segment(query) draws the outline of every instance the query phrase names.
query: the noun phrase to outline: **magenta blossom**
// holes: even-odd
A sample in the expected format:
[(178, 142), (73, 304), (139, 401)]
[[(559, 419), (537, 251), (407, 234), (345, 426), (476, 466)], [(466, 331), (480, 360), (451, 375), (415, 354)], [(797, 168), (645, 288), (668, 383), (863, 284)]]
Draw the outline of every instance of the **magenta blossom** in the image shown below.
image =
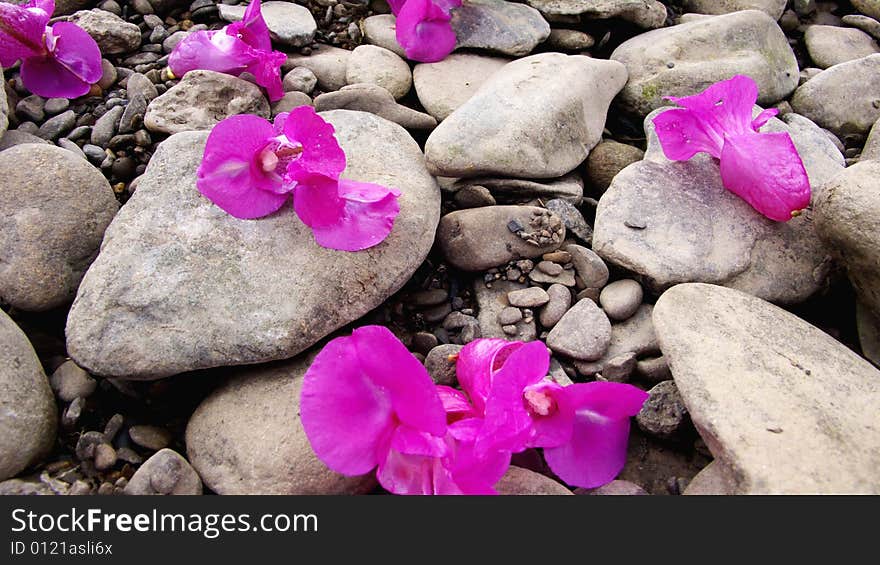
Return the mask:
[(300, 416), (306, 434), (317, 457), (333, 470), (346, 475), (360, 475), (377, 468), (377, 478), (383, 487), (394, 494), (480, 494), (493, 492), (491, 487), (506, 470), (510, 457), (477, 458), (472, 448), (475, 426), (461, 411), (461, 399), (456, 391), (435, 386), (422, 364), (383, 326), (367, 326), (354, 330), (351, 336), (332, 339), (316, 357), (304, 376), (300, 405)]
[(461, 6), (461, 0), (391, 0), (389, 4), (396, 17), (396, 38), (409, 59), (422, 62), (434, 62), (442, 60), (455, 49), (456, 37), (451, 25), (451, 10)]
[(279, 100), (284, 94), (281, 80), (280, 69), (287, 57), (284, 53), (272, 50), (271, 41), (268, 28), (261, 13), (260, 0), (253, 0), (246, 10), (242, 21), (233, 23), (221, 30), (193, 32), (175, 46), (169, 58), (169, 67), (175, 75), (182, 76), (189, 71), (198, 69), (214, 71), (238, 76), (246, 72), (254, 76), (256, 83), (265, 89), (271, 101)]
[(809, 180), (801, 159), (788, 133), (783, 132), (759, 133), (759, 129), (771, 118), (779, 112), (775, 109), (766, 110), (752, 120), (752, 109), (757, 100), (758, 87), (750, 77), (738, 75), (730, 79), (714, 84), (699, 94), (688, 97), (668, 99), (683, 107), (662, 112), (653, 119), (658, 137), (667, 159), (679, 161), (688, 160), (697, 153), (705, 152), (720, 160), (721, 177), (725, 187), (745, 200), (759, 212), (769, 218), (778, 221), (788, 221), (809, 205), (811, 194)]
[(54, 0), (30, 0), (24, 6), (0, 2), (0, 66), (9, 67), (21, 60), (21, 78), (25, 87), (35, 94), (45, 97), (75, 98), (87, 94), (92, 84), (100, 80), (102, 73), (100, 49), (94, 39), (78, 26), (68, 22), (60, 22), (51, 26), (47, 24), (54, 10)]
[(378, 185), (339, 178), (346, 165), (345, 155), (335, 138), (333, 126), (317, 115), (312, 107), (302, 105), (288, 113), (279, 114), (273, 123), (254, 115), (234, 115), (217, 124), (209, 135), (197, 178), (197, 186), (202, 194), (229, 214), (242, 219), (259, 218), (277, 211), (293, 196), (295, 211), (302, 221), (311, 228), (318, 243), (325, 247), (348, 251), (355, 251), (374, 246), (384, 240), (390, 233), (399, 210), (397, 199), (399, 191)]
[(543, 342), (508, 342), (498, 339), (480, 339), (472, 342), (463, 348), (458, 357), (457, 370), (459, 381), (471, 400), (478, 414), (482, 412), (484, 422), (474, 436), (476, 455), (501, 451), (518, 452), (530, 447), (543, 447), (546, 463), (565, 483), (586, 488), (598, 487), (614, 479), (624, 465), (631, 417), (639, 412), (648, 394), (632, 385), (604, 382), (580, 383), (563, 387), (545, 378), (549, 367), (549, 354)]

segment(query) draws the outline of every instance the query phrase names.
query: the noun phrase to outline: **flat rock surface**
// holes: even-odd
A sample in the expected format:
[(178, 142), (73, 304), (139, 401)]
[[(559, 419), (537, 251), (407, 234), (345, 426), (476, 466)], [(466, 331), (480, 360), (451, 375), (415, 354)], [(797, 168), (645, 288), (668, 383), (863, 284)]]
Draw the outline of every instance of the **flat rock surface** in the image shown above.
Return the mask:
[(268, 366), (237, 371), (197, 407), (187, 425), (186, 440), (188, 458), (208, 487), (219, 494), (353, 494), (368, 491), (376, 484), (372, 473), (359, 477), (345, 477), (330, 470), (315, 456), (299, 418), (299, 404), (302, 378), (312, 359), (308, 357), (301, 357), (296, 360)]
[(86, 276), (67, 322), (68, 353), (92, 373), (132, 379), (154, 379), (200, 368), (261, 362), (292, 357), (335, 329), (369, 312), (402, 286), (429, 253), (439, 216), (439, 191), (435, 181), (427, 172), (417, 143), (400, 127), (368, 113), (338, 110), (322, 114), (334, 127), (349, 162), (343, 177), (399, 188), (401, 212), (389, 237), (380, 245), (355, 254), (318, 247), (309, 228), (301, 223), (289, 205), (272, 215), (256, 220), (237, 220), (200, 195), (194, 183), (208, 132), (191, 132), (172, 137), (160, 146), (136, 192), (108, 229), (102, 252)]
[(643, 33), (621, 44), (611, 55), (611, 59), (624, 63), (629, 73), (629, 79), (618, 100), (623, 108), (630, 112), (644, 115), (666, 104), (663, 97), (691, 95), (718, 81), (725, 80), (736, 74), (744, 74), (754, 78), (759, 88), (759, 103), (765, 105), (772, 104), (788, 96), (798, 86), (799, 70), (795, 56), (783, 32), (774, 20), (765, 13), (755, 10), (748, 10), (718, 16), (702, 17), (694, 21)]
[(118, 205), (111, 187), (100, 171), (69, 150), (46, 144), (22, 144), (0, 152), (0, 204), (0, 300), (24, 310), (42, 311), (51, 309), (71, 301), (86, 270), (97, 254), (105, 230), (117, 212)]
[(512, 56), (523, 56), (528, 54), (549, 36), (550, 27), (538, 11), (526, 5), (500, 0), (466, 0), (462, 5), (452, 11), (450, 24), (456, 36), (456, 49), (472, 48)]
[(544, 53), (516, 60), (504, 66), (487, 80), (474, 95), (436, 128), (426, 142), (425, 148), (429, 169), (435, 174), (446, 176), (498, 175), (528, 178), (549, 178), (561, 176), (574, 169), (600, 140), (610, 102), (626, 81), (626, 69), (617, 62), (553, 53)]
[(808, 51), (812, 60), (819, 68), (826, 69), (834, 65), (857, 59), (880, 52), (880, 48), (871, 36), (858, 29), (835, 26), (821, 25), (814, 25), (807, 28), (804, 39)]
[[(803, 301), (822, 287), (830, 268), (830, 253), (816, 233), (812, 210), (784, 223), (768, 220), (740, 198), (722, 186), (718, 161), (703, 153), (685, 162), (668, 162), (659, 146), (652, 119), (661, 110), (646, 117), (645, 126), (648, 137), (648, 150), (644, 160), (628, 166), (619, 173), (599, 201), (592, 247), (605, 260), (642, 275), (652, 291), (659, 292), (680, 282), (705, 282), (733, 287), (775, 302), (792, 303)], [(762, 131), (788, 131), (798, 149), (813, 187), (818, 187), (842, 169), (842, 156), (818, 128), (800, 116), (786, 116), (790, 124), (773, 118)]]
[(478, 90), (480, 86), (498, 70), (510, 61), (506, 58), (480, 55), (471, 53), (453, 53), (438, 62), (417, 64), (413, 70), (413, 83), (419, 99), (425, 110), (439, 121), (443, 120), (464, 103)]
[(633, 23), (643, 28), (658, 28), (664, 25), (667, 15), (666, 7), (661, 2), (654, 0), (526, 0), (529, 5), (548, 15), (580, 15), (587, 19), (596, 19), (619, 18)]
[(670, 364), (676, 384), (693, 421), (713, 455), (732, 471), (738, 492), (758, 494), (813, 493), (880, 493), (880, 418), (876, 409), (880, 399), (880, 372), (833, 338), (789, 313), (762, 300), (734, 290), (706, 284), (685, 284), (672, 288), (659, 298), (654, 311), (654, 322), (662, 350)]

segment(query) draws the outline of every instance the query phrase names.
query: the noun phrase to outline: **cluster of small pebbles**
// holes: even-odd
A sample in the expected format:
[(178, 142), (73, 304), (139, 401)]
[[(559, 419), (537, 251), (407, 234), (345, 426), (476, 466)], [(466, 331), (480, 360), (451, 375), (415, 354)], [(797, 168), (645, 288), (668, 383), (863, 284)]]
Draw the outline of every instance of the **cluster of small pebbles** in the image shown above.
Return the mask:
[[(297, 416), (299, 387), (311, 355), (329, 339), (364, 324), (382, 324), (396, 333), (438, 384), (457, 386), (455, 360), (461, 348), (479, 338), (544, 342), (552, 356), (548, 378), (562, 385), (601, 381), (629, 383), (651, 393), (632, 428), (627, 462), (618, 479), (596, 490), (561, 486), (534, 449), (517, 455), (497, 490), (504, 494), (580, 494), (603, 495), (877, 491), (877, 423), (857, 402), (877, 400), (880, 356), (880, 224), (880, 11), (876, 2), (599, 0), (592, 2), (465, 0), (452, 20), (457, 50), (438, 63), (410, 62), (396, 39), (396, 22), (385, 0), (269, 0), (261, 5), (275, 48), (289, 55), (282, 69), (284, 97), (271, 103), (250, 78), (197, 70), (177, 78), (166, 65), (174, 46), (195, 30), (217, 30), (241, 18), (246, 6), (237, 0), (104, 0), (55, 14), (87, 29), (102, 49), (104, 75), (88, 95), (75, 100), (45, 99), (27, 92), (15, 68), (4, 69), (7, 129), (0, 142), (0, 376), (18, 410), (0, 423), (0, 492), (40, 494), (332, 494), (378, 492), (370, 476), (340, 478), (314, 457)], [(231, 220), (198, 194), (194, 183), (209, 129), (230, 114), (251, 113), (268, 119), (302, 105), (313, 105), (334, 126), (353, 180), (391, 185), (402, 191), (392, 236), (374, 248), (344, 255), (319, 248), (288, 208), (254, 223)], [(702, 155), (682, 164), (665, 159), (651, 120), (669, 104), (665, 97), (690, 95), (732, 74), (748, 74), (759, 84), (759, 105), (780, 110), (762, 131), (789, 132), (814, 188), (813, 206), (786, 224), (770, 223), (722, 186), (717, 162)]]

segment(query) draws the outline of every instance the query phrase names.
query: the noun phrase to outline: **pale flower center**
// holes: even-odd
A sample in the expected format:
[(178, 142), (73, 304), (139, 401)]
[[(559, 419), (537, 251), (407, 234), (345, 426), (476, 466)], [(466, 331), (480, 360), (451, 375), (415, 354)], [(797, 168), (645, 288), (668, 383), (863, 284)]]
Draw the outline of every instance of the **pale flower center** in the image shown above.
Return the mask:
[(300, 158), (303, 152), (303, 147), (300, 143), (290, 140), (283, 134), (269, 140), (269, 141), (260, 152), (257, 159), (261, 170), (267, 174), (276, 176), (280, 179), (283, 179), (289, 165), (293, 162)]
[(556, 402), (546, 389), (526, 389), (523, 394), (526, 407), (531, 414), (539, 416), (549, 416), (556, 412), (557, 407)]

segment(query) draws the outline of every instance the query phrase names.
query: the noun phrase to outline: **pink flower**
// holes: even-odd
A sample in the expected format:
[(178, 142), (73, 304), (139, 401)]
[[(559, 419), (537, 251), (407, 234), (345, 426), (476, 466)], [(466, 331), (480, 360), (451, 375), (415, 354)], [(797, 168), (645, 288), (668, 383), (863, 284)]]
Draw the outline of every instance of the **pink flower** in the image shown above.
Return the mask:
[(389, 3), (396, 16), (396, 37), (409, 59), (424, 62), (435, 62), (441, 60), (455, 49), (456, 37), (450, 23), (451, 19), (450, 10), (461, 6), (461, 0), (393, 0)]
[(169, 58), (169, 67), (175, 75), (182, 76), (189, 71), (198, 69), (214, 71), (238, 76), (246, 72), (253, 75), (257, 84), (265, 88), (270, 100), (275, 101), (283, 97), (283, 91), (280, 70), (287, 57), (284, 53), (272, 50), (271, 41), (268, 28), (261, 14), (260, 0), (253, 0), (246, 10), (242, 21), (233, 23), (218, 31), (200, 31), (191, 33), (175, 47)]
[(475, 434), (474, 444), (477, 455), (499, 451), (518, 452), (530, 447), (543, 447), (546, 461), (552, 470), (568, 484), (588, 488), (600, 486), (612, 480), (621, 470), (625, 461), (630, 416), (637, 415), (648, 394), (635, 387), (626, 384), (600, 382), (575, 384), (564, 387), (545, 379), (549, 366), (549, 353), (542, 342), (521, 343), (492, 339), (474, 340), (462, 349), (457, 360), (457, 377), (479, 413), (482, 409), (484, 421)]
[(295, 212), (305, 224), (311, 227), (317, 242), (322, 246), (345, 251), (355, 251), (374, 246), (384, 240), (392, 230), (394, 220), (399, 212), (398, 191), (377, 185), (338, 178), (346, 164), (345, 155), (335, 138), (333, 126), (325, 121), (309, 106), (301, 106), (288, 113), (279, 114), (273, 123), (254, 115), (236, 115), (225, 119), (213, 128), (208, 138), (197, 178), (197, 186), (202, 194), (229, 214), (242, 219), (260, 218), (277, 211), (293, 196)]
[(21, 60), (21, 80), (31, 92), (44, 97), (76, 98), (89, 92), (91, 84), (96, 83), (102, 77), (101, 54), (98, 45), (86, 32), (73, 23), (60, 22), (50, 26), (46, 26), (54, 9), (54, 0), (31, 0), (23, 5), (0, 3), (0, 66), (9, 67)]
[(460, 407), (454, 392), (435, 387), (426, 370), (385, 327), (367, 326), (354, 330), (351, 336), (332, 339), (316, 357), (304, 377), (300, 405), (301, 421), (315, 454), (332, 470), (347, 475), (360, 475), (377, 468), (377, 478), (383, 487), (396, 494), (458, 494), (491, 492), (491, 486), (503, 474), (509, 460), (496, 457), (483, 466), (470, 447), (473, 427), (467, 419), (457, 420), (449, 427), (443, 398), (450, 400), (449, 408), (454, 415)]
[(705, 152), (720, 160), (721, 177), (725, 187), (745, 200), (759, 212), (775, 221), (787, 221), (809, 205), (811, 194), (809, 180), (799, 154), (787, 132), (758, 133), (759, 129), (778, 112), (774, 109), (766, 110), (752, 120), (752, 109), (757, 100), (758, 87), (750, 77), (738, 75), (730, 79), (715, 84), (699, 94), (688, 97), (668, 99), (683, 107), (665, 111), (654, 118), (658, 139), (667, 158), (676, 161), (688, 160), (697, 153)]

